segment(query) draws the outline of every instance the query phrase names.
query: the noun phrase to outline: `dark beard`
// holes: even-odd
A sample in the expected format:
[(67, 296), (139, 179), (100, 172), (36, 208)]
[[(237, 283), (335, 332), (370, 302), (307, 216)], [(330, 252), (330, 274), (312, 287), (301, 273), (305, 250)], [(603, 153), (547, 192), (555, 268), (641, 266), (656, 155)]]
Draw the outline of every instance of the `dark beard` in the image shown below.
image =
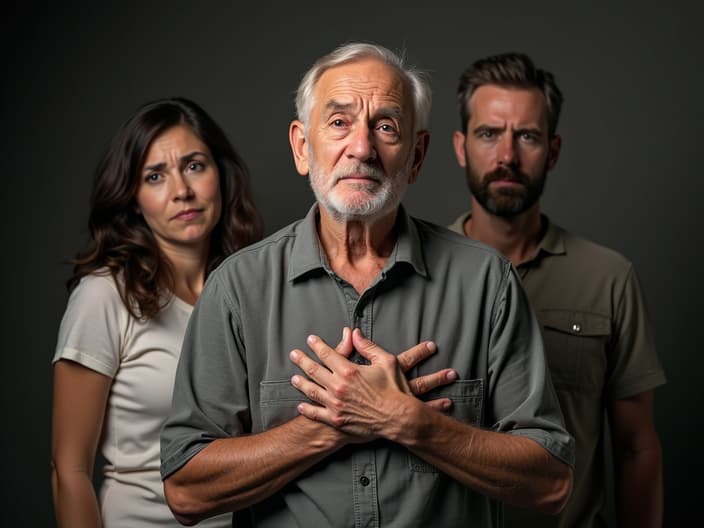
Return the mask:
[[(511, 218), (524, 212), (537, 202), (544, 189), (547, 171), (547, 166), (544, 170), (541, 177), (532, 182), (526, 174), (508, 167), (501, 167), (478, 178), (476, 172), (467, 164), (466, 172), (469, 189), (479, 204), (486, 210), (494, 215), (506, 218)], [(523, 189), (501, 189), (492, 193), (489, 188), (491, 182), (505, 180), (520, 183)]]

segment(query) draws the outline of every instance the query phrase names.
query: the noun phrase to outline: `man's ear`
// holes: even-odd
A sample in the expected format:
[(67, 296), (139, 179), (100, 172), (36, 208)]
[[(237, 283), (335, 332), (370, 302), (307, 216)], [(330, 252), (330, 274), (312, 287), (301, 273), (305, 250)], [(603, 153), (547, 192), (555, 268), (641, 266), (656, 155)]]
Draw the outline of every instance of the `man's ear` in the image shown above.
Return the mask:
[(457, 161), (461, 168), (465, 168), (467, 164), (465, 144), (466, 144), (466, 138), (465, 134), (460, 131), (455, 131), (453, 135), (453, 146)]
[(409, 183), (415, 183), (418, 177), (421, 168), (428, 151), (430, 139), (430, 132), (425, 130), (417, 132), (414, 148), (414, 158), (409, 177)]
[(308, 175), (309, 170), (308, 155), (308, 149), (304, 125), (300, 120), (295, 120), (291, 122), (289, 130), (289, 139), (297, 171), (300, 175), (304, 176)]
[(550, 139), (549, 144), (549, 150), (547, 167), (549, 171), (555, 166), (559, 158), (561, 147), (561, 136), (556, 134)]

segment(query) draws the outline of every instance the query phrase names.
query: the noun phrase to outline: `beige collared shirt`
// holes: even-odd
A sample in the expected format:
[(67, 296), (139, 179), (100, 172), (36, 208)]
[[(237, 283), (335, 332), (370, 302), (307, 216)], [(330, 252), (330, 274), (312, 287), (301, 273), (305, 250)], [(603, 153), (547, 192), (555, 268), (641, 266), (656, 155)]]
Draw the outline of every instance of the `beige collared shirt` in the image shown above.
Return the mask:
[[(559, 516), (550, 517), (505, 506), (506, 526), (529, 526), (552, 527), (599, 526), (598, 517), (604, 503), (604, 471), (603, 418), (608, 400), (626, 398), (654, 388), (665, 383), (665, 375), (658, 358), (644, 297), (632, 264), (619, 253), (569, 233), (543, 216), (545, 232), (534, 257), (516, 267), (542, 329), (548, 363), (568, 430), (576, 439), (576, 454), (574, 488), (568, 504)], [(464, 213), (450, 226), (451, 230), (463, 234), (463, 225), (472, 213)]]

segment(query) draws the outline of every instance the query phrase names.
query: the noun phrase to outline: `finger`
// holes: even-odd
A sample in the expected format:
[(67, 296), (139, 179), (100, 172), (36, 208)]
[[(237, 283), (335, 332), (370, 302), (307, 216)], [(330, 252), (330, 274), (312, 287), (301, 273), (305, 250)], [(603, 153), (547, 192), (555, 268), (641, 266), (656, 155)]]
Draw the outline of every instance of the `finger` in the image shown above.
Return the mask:
[(337, 429), (345, 425), (345, 421), (340, 416), (330, 412), (327, 408), (315, 405), (305, 402), (298, 403), (297, 409), (300, 414), (312, 420), (327, 424)]
[(458, 377), (456, 372), (451, 369), (443, 369), (439, 371), (431, 374), (422, 376), (409, 380), (408, 384), (413, 394), (417, 396), (424, 394), (435, 388), (449, 384), (455, 381)]
[(423, 403), (428, 406), (438, 411), (443, 412), (448, 412), (452, 405), (452, 401), (447, 398), (439, 398), (441, 399), (430, 400)]
[[(307, 343), (310, 348), (316, 355), (324, 365), (328, 367), (333, 372), (341, 372), (347, 367), (353, 365), (344, 355), (337, 353), (336, 349), (331, 348), (326, 342), (316, 335), (309, 335), (307, 339)], [(329, 383), (324, 385), (329, 388)], [(342, 350), (346, 350), (345, 345)]]
[(321, 419), (322, 415), (320, 411), (324, 409), (324, 408), (310, 404), (306, 402), (302, 402), (297, 405), (297, 409), (300, 414), (312, 420), (316, 421), (325, 422)]
[(291, 384), (302, 393), (310, 400), (315, 403), (325, 407), (332, 405), (335, 405), (335, 398), (323, 387), (307, 379), (303, 376), (297, 375), (291, 377)]
[(353, 344), (358, 353), (373, 364), (378, 362), (382, 357), (391, 355), (378, 345), (365, 337), (363, 335), (359, 328), (355, 328), (352, 333)]
[(425, 341), (414, 346), (398, 354), (397, 359), (403, 371), (406, 372), (436, 352), (437, 348), (436, 344), (432, 341)]
[(328, 387), (332, 380), (332, 373), (324, 366), (308, 357), (305, 353), (298, 349), (295, 349), (290, 352), (289, 357), (292, 362), (297, 365), (306, 376), (318, 384), (324, 387)]
[(350, 356), (354, 349), (352, 342), (352, 338), (350, 329), (344, 326), (341, 340), (338, 344), (335, 349), (338, 353), (348, 358)]

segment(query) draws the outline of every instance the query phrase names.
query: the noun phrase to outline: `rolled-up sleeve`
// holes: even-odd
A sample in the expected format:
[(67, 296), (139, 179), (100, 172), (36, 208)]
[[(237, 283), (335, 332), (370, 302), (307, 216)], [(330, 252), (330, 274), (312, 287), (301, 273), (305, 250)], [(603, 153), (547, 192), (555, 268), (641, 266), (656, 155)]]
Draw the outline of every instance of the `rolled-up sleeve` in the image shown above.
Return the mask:
[(248, 430), (250, 420), (247, 384), (247, 373), (241, 341), (238, 336), (239, 319), (235, 301), (222, 285), (215, 272), (209, 278), (190, 318), (184, 340), (175, 380), (171, 411), (161, 434), (161, 474), (164, 479), (177, 470), (215, 439), (239, 435)]
[(493, 424), (492, 429), (533, 439), (556, 457), (570, 465), (574, 465), (574, 440), (566, 430), (556, 394), (549, 375), (539, 326), (514, 268), (507, 265), (503, 283), (499, 289), (492, 317), (488, 371), (488, 422)]

